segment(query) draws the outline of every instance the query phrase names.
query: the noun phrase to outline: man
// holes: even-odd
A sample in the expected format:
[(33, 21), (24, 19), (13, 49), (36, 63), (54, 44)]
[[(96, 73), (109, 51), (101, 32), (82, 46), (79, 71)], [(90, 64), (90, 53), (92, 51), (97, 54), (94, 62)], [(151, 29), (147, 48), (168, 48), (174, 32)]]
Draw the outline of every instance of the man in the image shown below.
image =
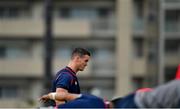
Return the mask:
[[(59, 71), (56, 75), (53, 81), (52, 90), (52, 92), (60, 93), (65, 92), (78, 94), (80, 93), (80, 89), (78, 80), (76, 76), (77, 72), (79, 71), (83, 71), (87, 65), (88, 62), (90, 58), (90, 52), (83, 48), (75, 48), (72, 53), (71, 55), (71, 59), (67, 66)], [(56, 101), (57, 106), (58, 105), (62, 103), (64, 103), (64, 101)]]
[(180, 80), (173, 80), (166, 84), (160, 86), (151, 90), (141, 91), (137, 91), (124, 97), (118, 98), (113, 100), (109, 102), (104, 102), (102, 99), (92, 95), (80, 94), (74, 94), (63, 92), (65, 93), (50, 93), (46, 95), (43, 95), (40, 99), (41, 101), (46, 102), (46, 100), (50, 99), (55, 100), (67, 100), (68, 102), (64, 104), (58, 106), (58, 108), (108, 108), (106, 107), (111, 108), (179, 108), (180, 106)]

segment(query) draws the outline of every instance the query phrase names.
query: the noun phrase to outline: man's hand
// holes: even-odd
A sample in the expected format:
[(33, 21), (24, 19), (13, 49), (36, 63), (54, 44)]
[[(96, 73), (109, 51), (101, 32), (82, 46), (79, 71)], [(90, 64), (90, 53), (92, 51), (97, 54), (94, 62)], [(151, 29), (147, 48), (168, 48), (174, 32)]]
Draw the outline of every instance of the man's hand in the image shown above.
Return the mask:
[(50, 98), (48, 94), (41, 96), (39, 100), (40, 102), (44, 102), (44, 103), (48, 101), (49, 99), (50, 101)]

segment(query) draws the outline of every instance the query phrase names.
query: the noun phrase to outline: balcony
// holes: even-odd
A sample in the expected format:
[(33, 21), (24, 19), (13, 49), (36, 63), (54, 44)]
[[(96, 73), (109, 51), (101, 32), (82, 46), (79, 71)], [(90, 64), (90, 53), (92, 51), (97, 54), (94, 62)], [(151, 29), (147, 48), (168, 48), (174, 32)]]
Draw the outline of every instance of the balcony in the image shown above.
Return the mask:
[(115, 60), (114, 58), (107, 58), (103, 60), (97, 59), (99, 58), (94, 58), (93, 63), (93, 67), (92, 65), (93, 69), (93, 75), (96, 75), (98, 77), (113, 77), (114, 76), (116, 71)]
[[(91, 21), (86, 19), (82, 20), (83, 19), (54, 19), (53, 28), (54, 32), (53, 30), (54, 37), (60, 38), (58, 37), (73, 38), (71, 37), (80, 38), (86, 38), (92, 35), (95, 36), (101, 36), (105, 37), (114, 36), (115, 34), (115, 22), (113, 19), (109, 19), (103, 20), (105, 19), (99, 19)], [(4, 19), (0, 20), (0, 37), (6, 37), (14, 38), (12, 37), (26, 38), (31, 37), (38, 38), (42, 38), (44, 34), (44, 21), (41, 19), (37, 19), (31, 20), (33, 19), (27, 19), (24, 18), (20, 19)]]
[(166, 9), (180, 9), (180, 1), (178, 0), (164, 0), (164, 2), (163, 3)]
[(114, 37), (116, 32), (116, 26), (115, 19), (109, 18), (111, 19), (98, 19), (91, 21), (91, 33), (93, 36), (102, 37)]
[(43, 64), (41, 60), (31, 59), (1, 59), (0, 62), (0, 74), (1, 76), (16, 77), (16, 76), (18, 77), (22, 77), (26, 76), (31, 77), (42, 77), (43, 73)]
[(179, 38), (180, 32), (179, 33), (180, 29), (180, 24), (179, 23), (174, 21), (175, 22), (170, 21), (172, 22), (166, 22), (165, 25), (165, 29), (166, 37), (169, 38)]
[(76, 19), (57, 19), (55, 20), (54, 21), (54, 33), (55, 37), (72, 37), (70, 38), (74, 37), (78, 37), (85, 38), (90, 36), (90, 22), (88, 20)]
[(133, 31), (136, 37), (137, 36), (144, 36), (145, 30), (145, 21), (143, 19), (139, 18), (134, 18), (133, 25)]
[[(42, 19), (37, 19), (33, 20), (29, 19), (17, 19), (9, 20), (4, 19), (0, 20), (0, 37), (6, 36), (7, 37), (12, 37), (10, 38), (17, 37), (24, 38), (29, 37), (42, 38), (42, 37), (44, 34), (44, 23)], [(55, 37), (69, 37), (67, 36), (74, 37), (85, 37), (90, 36), (90, 25), (88, 21), (84, 20), (65, 20), (61, 19), (59, 20), (54, 20), (54, 33)]]
[(174, 53), (166, 53), (165, 58), (166, 56), (165, 61), (166, 65), (171, 66), (177, 66), (179, 64), (180, 56), (180, 52), (176, 52)]
[(180, 29), (180, 24), (176, 21), (170, 21), (168, 22), (169, 21), (165, 22), (165, 30), (167, 33), (170, 32), (178, 32)]
[(178, 0), (164, 0), (166, 4), (167, 3), (180, 3), (180, 1)]
[(146, 72), (146, 59), (145, 58), (142, 58), (138, 59), (134, 59), (133, 62), (132, 70), (131, 70), (135, 76), (144, 76)]
[(0, 21), (0, 33), (1, 37), (4, 36), (14, 38), (12, 37), (17, 37), (24, 38), (30, 36), (42, 37), (44, 29), (43, 31), (43, 22), (42, 20), (38, 20), (22, 19), (3, 19), (1, 20)]
[[(40, 56), (37, 60), (37, 58), (35, 59), (17, 59), (19, 60), (15, 59), (1, 59), (0, 62), (0, 74), (1, 76), (16, 77), (16, 76), (19, 77), (42, 77), (44, 73), (43, 74), (44, 70), (43, 61), (44, 60), (40, 59), (39, 60)], [(68, 60), (63, 59), (59, 59), (55, 58), (53, 60), (53, 70), (54, 74), (62, 68), (63, 68), (68, 64)], [(91, 70), (91, 63), (89, 63), (87, 67), (83, 72), (84, 73), (79, 73), (81, 77), (82, 76), (88, 76), (90, 74)]]

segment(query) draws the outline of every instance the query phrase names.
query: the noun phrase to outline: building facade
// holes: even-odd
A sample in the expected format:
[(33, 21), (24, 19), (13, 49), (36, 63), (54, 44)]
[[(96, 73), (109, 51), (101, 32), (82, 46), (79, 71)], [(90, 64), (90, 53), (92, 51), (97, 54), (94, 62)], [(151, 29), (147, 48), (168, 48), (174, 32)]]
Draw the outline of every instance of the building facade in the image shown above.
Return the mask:
[[(160, 78), (165, 81), (172, 79), (175, 74), (175, 71), (180, 59), (180, 52), (179, 19), (179, 6), (180, 2), (177, 0), (75, 0), (53, 0), (53, 57), (52, 61), (53, 65), (53, 69), (52, 74), (54, 75), (57, 71), (65, 66), (69, 60), (73, 47), (86, 47), (92, 52), (92, 58), (86, 70), (78, 73), (82, 92), (87, 92), (109, 99), (116, 96), (121, 96), (133, 91), (141, 87), (148, 87), (157, 85)], [(44, 61), (44, 44), (43, 40), (45, 32), (44, 21), (45, 16), (44, 9), (44, 1), (40, 0), (1, 0), (0, 3), (0, 82), (0, 107), (35, 107), (39, 105), (37, 98), (43, 93)], [(163, 41), (159, 38), (164, 38), (164, 43)], [(159, 73), (163, 71), (165, 73)]]

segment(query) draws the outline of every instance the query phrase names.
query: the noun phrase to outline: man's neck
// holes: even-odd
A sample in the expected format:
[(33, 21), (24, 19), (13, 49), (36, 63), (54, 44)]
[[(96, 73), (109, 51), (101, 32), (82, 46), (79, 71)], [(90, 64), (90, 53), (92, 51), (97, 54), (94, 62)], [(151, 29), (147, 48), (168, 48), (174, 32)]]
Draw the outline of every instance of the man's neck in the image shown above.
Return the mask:
[(73, 70), (76, 74), (78, 71), (75, 65), (70, 62), (67, 66), (68, 67), (72, 69), (70, 70)]

